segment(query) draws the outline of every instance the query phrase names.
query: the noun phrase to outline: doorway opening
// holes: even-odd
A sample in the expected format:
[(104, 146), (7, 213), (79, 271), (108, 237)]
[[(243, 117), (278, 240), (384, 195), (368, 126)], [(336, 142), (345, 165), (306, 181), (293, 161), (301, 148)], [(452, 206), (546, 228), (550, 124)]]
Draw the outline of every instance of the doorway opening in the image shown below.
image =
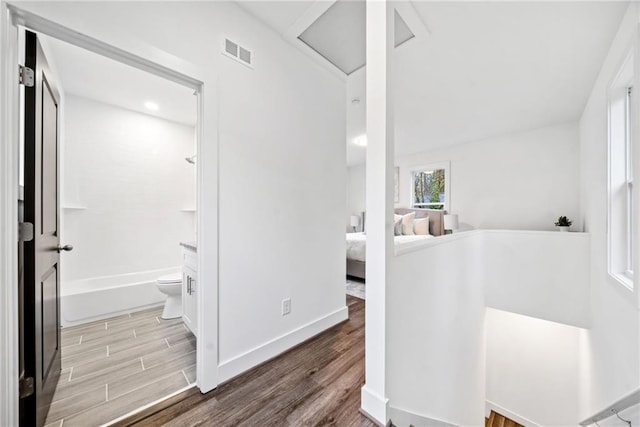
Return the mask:
[[(47, 36), (20, 30), (19, 51), (26, 51), (24, 64), (32, 64), (36, 83), (22, 92), (23, 129), (20, 178), (26, 222), (35, 224), (35, 238), (24, 243), (25, 299), (22, 313), (21, 358), (25, 378), (35, 378), (35, 393), (24, 402), (28, 425), (101, 425), (196, 384), (197, 293), (198, 289), (196, 183), (198, 107), (194, 90)], [(54, 250), (45, 252), (53, 267), (41, 275), (38, 269), (45, 234)]]

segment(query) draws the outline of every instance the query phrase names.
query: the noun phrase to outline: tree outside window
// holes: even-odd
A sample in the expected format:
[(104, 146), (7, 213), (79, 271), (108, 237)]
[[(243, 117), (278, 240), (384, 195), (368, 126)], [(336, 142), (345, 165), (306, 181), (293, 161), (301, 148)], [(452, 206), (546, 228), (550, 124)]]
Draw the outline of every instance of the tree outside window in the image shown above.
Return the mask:
[(417, 208), (444, 209), (445, 200), (445, 169), (435, 169), (433, 170), (421, 170), (412, 172), (413, 190), (413, 207)]

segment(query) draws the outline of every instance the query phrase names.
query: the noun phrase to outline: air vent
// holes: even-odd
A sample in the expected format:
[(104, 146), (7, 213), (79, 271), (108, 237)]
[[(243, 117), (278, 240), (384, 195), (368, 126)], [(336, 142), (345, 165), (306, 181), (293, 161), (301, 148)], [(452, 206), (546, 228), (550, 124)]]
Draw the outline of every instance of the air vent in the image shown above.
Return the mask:
[(239, 59), (249, 64), (251, 64), (251, 52), (241, 47), (240, 46), (239, 53)]
[(225, 39), (222, 53), (227, 56), (253, 69), (253, 56), (251, 51), (228, 39)]
[(230, 40), (226, 39), (225, 42), (225, 51), (232, 56), (237, 58), (238, 56), (238, 45)]

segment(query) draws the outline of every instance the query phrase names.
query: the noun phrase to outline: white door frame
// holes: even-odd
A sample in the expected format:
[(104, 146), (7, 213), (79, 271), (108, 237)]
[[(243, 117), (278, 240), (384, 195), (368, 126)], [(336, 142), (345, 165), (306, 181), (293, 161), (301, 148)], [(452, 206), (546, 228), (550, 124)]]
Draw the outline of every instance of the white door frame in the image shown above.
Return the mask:
[(18, 320), (17, 275), (19, 127), (18, 44), (18, 26), (22, 26), (83, 48), (194, 89), (198, 95), (197, 148), (197, 246), (199, 295), (198, 303), (197, 385), (203, 393), (214, 389), (218, 382), (218, 150), (217, 80), (215, 73), (188, 62), (159, 56), (157, 51), (137, 45), (116, 46), (81, 33), (22, 9), (5, 1), (0, 1), (0, 228), (2, 232), (0, 242), (0, 326), (0, 425), (18, 425)]

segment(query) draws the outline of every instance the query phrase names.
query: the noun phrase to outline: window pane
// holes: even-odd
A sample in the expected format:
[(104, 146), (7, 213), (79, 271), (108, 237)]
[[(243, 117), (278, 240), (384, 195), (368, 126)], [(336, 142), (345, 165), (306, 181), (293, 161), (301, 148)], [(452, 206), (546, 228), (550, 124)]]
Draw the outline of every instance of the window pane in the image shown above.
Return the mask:
[(633, 263), (634, 253), (633, 237), (638, 228), (637, 220), (633, 215), (633, 206), (637, 201), (633, 200), (633, 185), (632, 138), (633, 124), (637, 119), (637, 114), (632, 110), (633, 104), (632, 99), (634, 95), (630, 87), (633, 62), (630, 56), (625, 63), (617, 80), (613, 82), (609, 92), (609, 114), (608, 191), (609, 195), (608, 230), (608, 271), (610, 275), (628, 289), (633, 290), (632, 276), (634, 267)]
[(434, 209), (443, 209), (445, 201), (445, 169), (435, 169), (433, 170), (416, 171), (412, 172), (413, 190), (413, 206)]

